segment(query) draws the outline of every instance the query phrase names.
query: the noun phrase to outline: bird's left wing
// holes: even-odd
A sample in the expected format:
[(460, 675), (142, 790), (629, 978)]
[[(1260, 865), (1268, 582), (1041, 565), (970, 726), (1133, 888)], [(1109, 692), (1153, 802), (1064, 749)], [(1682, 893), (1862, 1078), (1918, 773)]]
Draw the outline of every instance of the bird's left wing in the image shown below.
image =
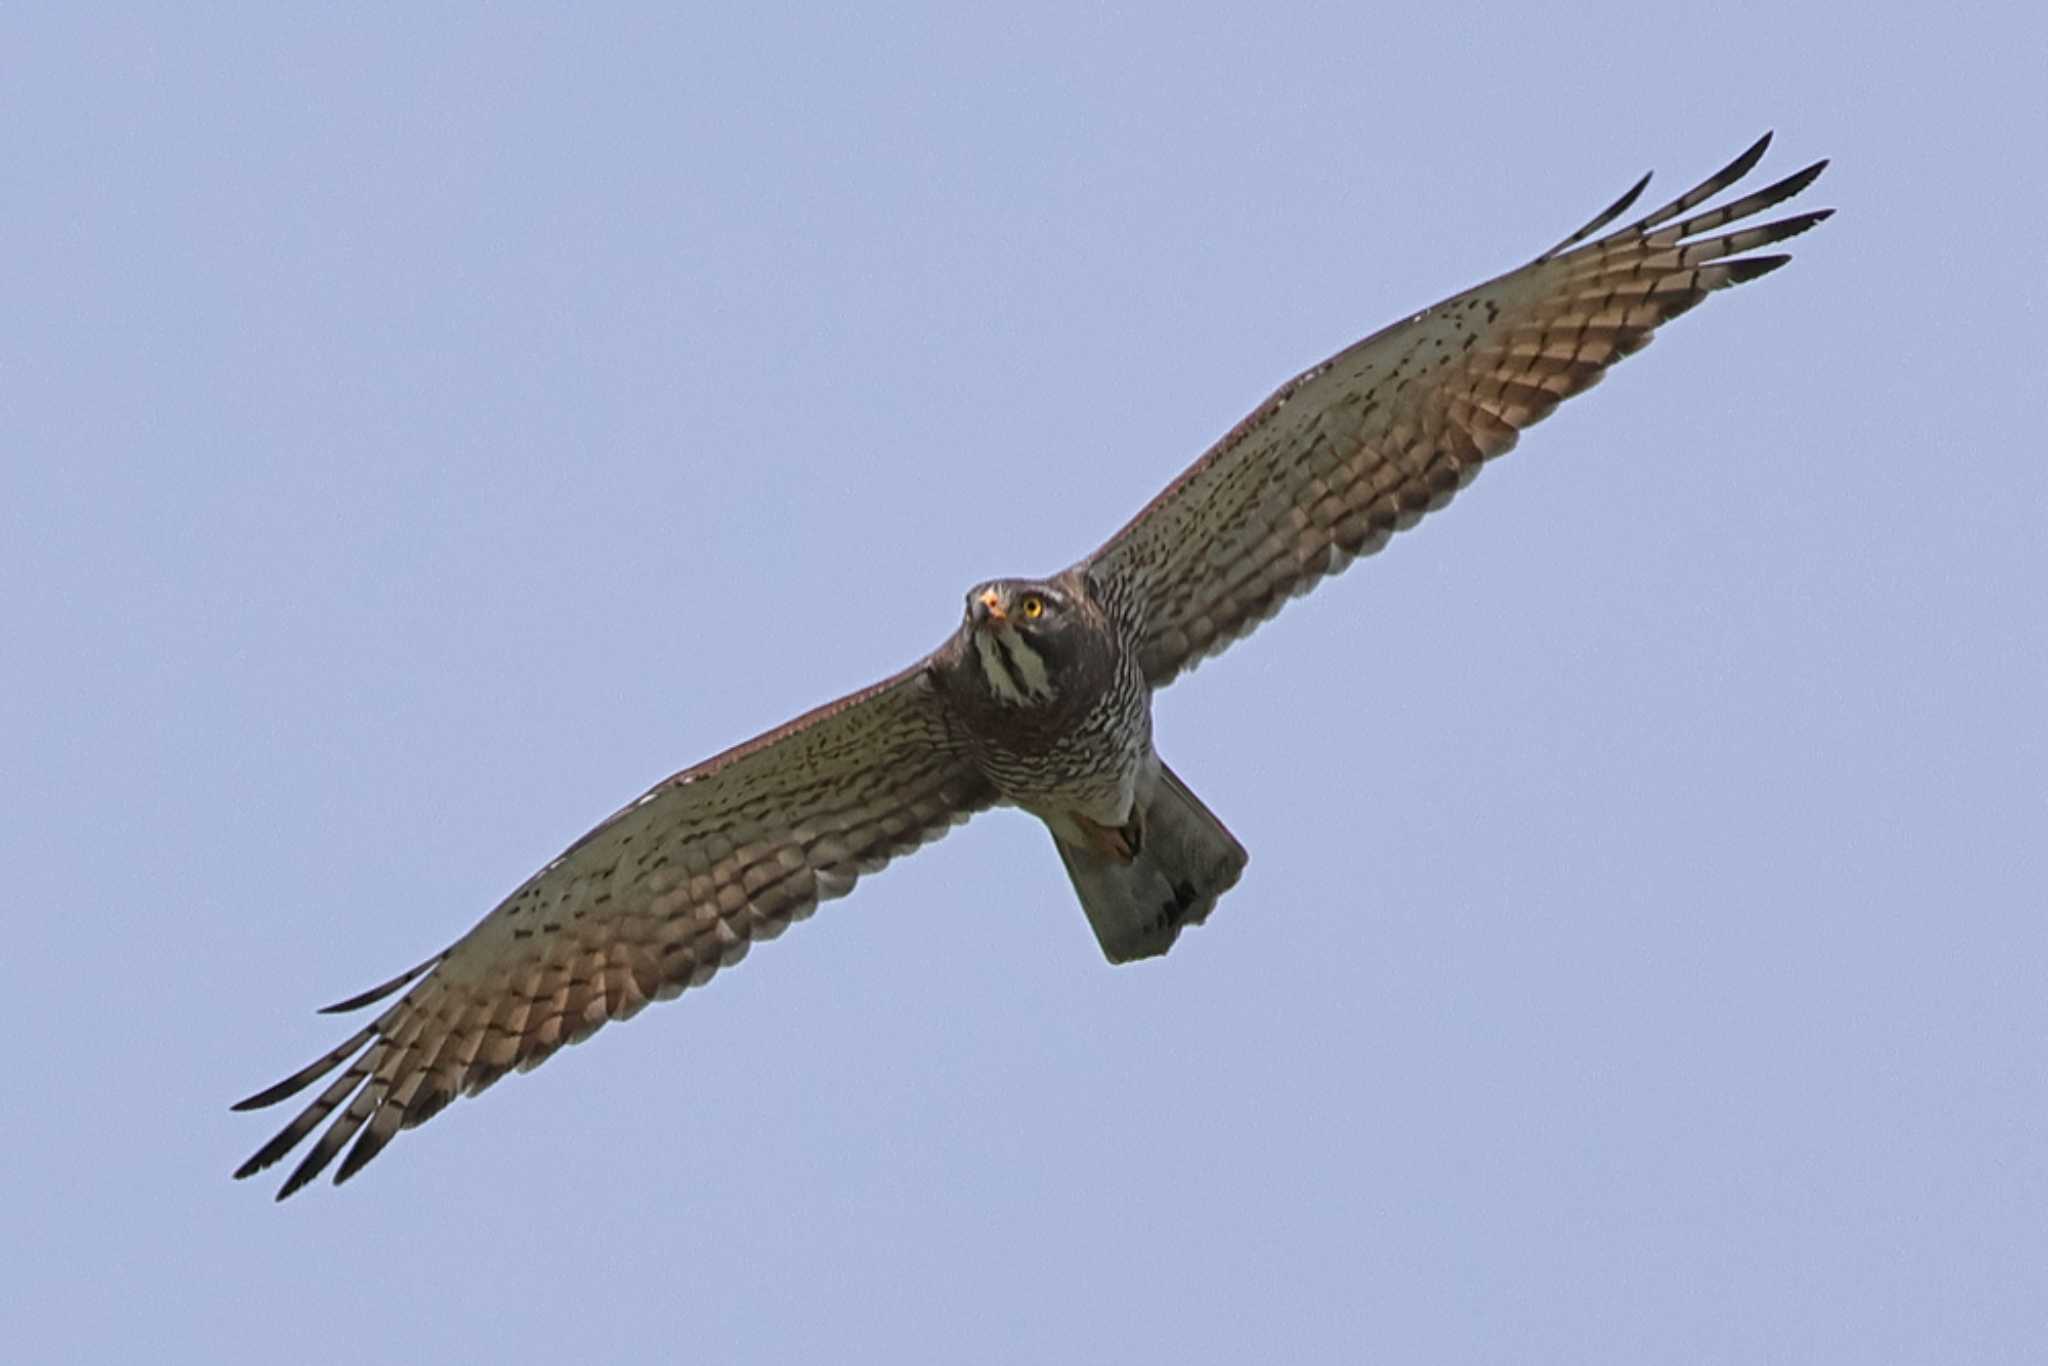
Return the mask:
[(1635, 202), (1648, 177), (1577, 233), (1527, 265), (1402, 321), (1346, 349), (1281, 387), (1083, 564), (1098, 579), (1115, 585), (1141, 622), (1140, 665), (1155, 688), (1245, 634), (1286, 603), (1443, 505), (1490, 459), (1511, 449), (1520, 431), (1599, 380), (1611, 364), (1649, 343), (1654, 328), (1699, 304), (1710, 292), (1760, 276), (1786, 263), (1786, 255), (1741, 255), (1807, 230), (1829, 215), (1825, 209), (1724, 233), (1720, 230), (1804, 190), (1826, 166), (1824, 161), (1713, 210), (1692, 211), (1748, 174), (1769, 144), (1768, 134), (1723, 170), (1657, 211), (1604, 236), (1594, 237)]
[(708, 978), (855, 881), (992, 803), (995, 794), (961, 755), (926, 668), (924, 664), (826, 706), (665, 781), (607, 820), (521, 886), (454, 945), (411, 972), (328, 1010), (352, 1010), (404, 992), (351, 1038), (295, 1074), (233, 1107), (250, 1110), (282, 1101), (347, 1063), (347, 1069), (234, 1174), (244, 1178), (275, 1163), (328, 1118), (340, 1112), (280, 1189), (280, 1200), (311, 1180), (354, 1138), (335, 1181), (351, 1176), (401, 1130), (425, 1121), (459, 1094), (475, 1094), (512, 1068), (529, 1069), (561, 1047)]

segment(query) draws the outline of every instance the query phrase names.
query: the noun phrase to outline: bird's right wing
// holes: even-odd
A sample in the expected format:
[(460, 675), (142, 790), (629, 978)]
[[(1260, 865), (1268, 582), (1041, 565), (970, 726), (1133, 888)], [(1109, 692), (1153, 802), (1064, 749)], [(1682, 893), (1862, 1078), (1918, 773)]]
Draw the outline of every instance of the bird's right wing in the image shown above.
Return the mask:
[(250, 1110), (280, 1102), (349, 1062), (348, 1068), (234, 1174), (243, 1178), (274, 1164), (338, 1109), (338, 1116), (284, 1183), (279, 1200), (314, 1178), (354, 1138), (335, 1180), (351, 1176), (401, 1130), (425, 1121), (459, 1094), (475, 1094), (513, 1067), (527, 1068), (612, 1021), (704, 981), (825, 899), (845, 894), (857, 879), (991, 804), (995, 793), (961, 754), (929, 674), (921, 664), (668, 779), (604, 822), (520, 887), (454, 945), (412, 971), (329, 1010), (352, 1010), (405, 991), (351, 1038), (295, 1074), (233, 1107)]
[(1768, 134), (1727, 167), (1659, 210), (1604, 236), (1593, 237), (1633, 204), (1648, 176), (1592, 222), (1526, 266), (1451, 298), (1355, 344), (1281, 387), (1083, 564), (1098, 579), (1117, 585), (1141, 621), (1141, 668), (1155, 688), (1243, 635), (1282, 606), (1444, 504), (1490, 459), (1512, 448), (1520, 431), (1599, 380), (1613, 363), (1648, 344), (1656, 327), (1697, 305), (1710, 292), (1760, 276), (1786, 263), (1786, 255), (1741, 255), (1806, 231), (1831, 211), (1804, 213), (1736, 231), (1719, 231), (1797, 194), (1820, 174), (1824, 161), (1714, 210), (1690, 212), (1748, 174), (1769, 143)]

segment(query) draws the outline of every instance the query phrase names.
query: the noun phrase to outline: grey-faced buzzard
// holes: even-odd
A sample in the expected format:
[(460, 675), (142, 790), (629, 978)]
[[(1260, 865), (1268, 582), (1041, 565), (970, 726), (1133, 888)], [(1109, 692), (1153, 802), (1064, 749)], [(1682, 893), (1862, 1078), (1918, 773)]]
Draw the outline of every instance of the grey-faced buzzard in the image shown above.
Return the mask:
[(1051, 578), (999, 580), (974, 587), (951, 639), (904, 671), (671, 777), (626, 806), (537, 872), (456, 942), (421, 965), (330, 1010), (390, 1002), (336, 1049), (234, 1108), (266, 1107), (344, 1070), (235, 1173), (241, 1178), (274, 1164), (331, 1116), (332, 1121), (283, 1185), (279, 1199), (315, 1178), (352, 1139), (337, 1182), (451, 1101), (708, 978), (881, 866), (987, 807), (1017, 806), (1045, 822), (1102, 949), (1115, 962), (1165, 953), (1185, 924), (1201, 922), (1246, 866), (1245, 850), (1161, 760), (1151, 732), (1151, 693), (1449, 500), (1521, 433), (1714, 291), (1768, 274), (1789, 258), (1753, 252), (1816, 226), (1827, 210), (1731, 229), (1808, 187), (1824, 162), (1710, 210), (1699, 207), (1746, 176), (1764, 152), (1768, 136), (1697, 187), (1632, 224), (1608, 232), (1649, 179), (1536, 260), (1392, 325), (1288, 381), (1092, 555)]

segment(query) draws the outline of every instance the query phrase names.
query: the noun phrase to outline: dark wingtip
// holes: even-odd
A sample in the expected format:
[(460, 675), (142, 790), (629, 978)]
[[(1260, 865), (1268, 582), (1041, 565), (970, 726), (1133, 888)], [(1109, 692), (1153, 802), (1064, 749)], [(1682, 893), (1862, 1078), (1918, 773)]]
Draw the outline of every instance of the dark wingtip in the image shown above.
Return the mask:
[(1654, 170), (1646, 170), (1641, 176), (1616, 202), (1607, 212), (1617, 215), (1623, 212), (1637, 200), (1653, 179)]
[(1587, 223), (1544, 252), (1537, 260), (1546, 260), (1557, 256), (1582, 242), (1626, 212), (1639, 198), (1651, 181), (1653, 173), (1647, 171), (1615, 201)]
[(301, 1089), (303, 1083), (295, 1076), (233, 1103), (230, 1107), (231, 1112), (248, 1112), (268, 1107)]
[(423, 963), (383, 983), (340, 1002), (320, 1008), (319, 1014), (338, 1014), (350, 1012), (381, 1000), (407, 985), (435, 966), (446, 956), (444, 951)]
[(381, 1130), (373, 1123), (362, 1131), (343, 1158), (334, 1178), (334, 1184), (338, 1186), (346, 1182), (382, 1151), (395, 1134), (396, 1129), (386, 1132)]
[(1837, 211), (1833, 208), (1826, 208), (1809, 212), (1800, 219), (1789, 220), (1796, 224), (1787, 235), (1794, 236), (1807, 231), (1831, 218)]
[(1775, 187), (1782, 191), (1778, 198), (1789, 198), (1801, 192), (1817, 180), (1830, 164), (1829, 159), (1822, 159), (1787, 177)]
[(244, 1179), (273, 1165), (290, 1151), (303, 1138), (303, 1133), (295, 1133), (289, 1127), (273, 1137), (246, 1160), (234, 1173), (235, 1180)]
[(1717, 184), (1717, 190), (1726, 187), (1747, 176), (1762, 158), (1771, 143), (1775, 132), (1768, 129), (1754, 142), (1706, 183)]
[(1759, 278), (1785, 266), (1792, 258), (1786, 254), (1775, 254), (1766, 256), (1728, 262), (1727, 267), (1729, 284), (1738, 284)]
[(311, 1182), (327, 1164), (332, 1153), (323, 1155), (317, 1147), (293, 1171), (280, 1188), (273, 1200), (282, 1202)]

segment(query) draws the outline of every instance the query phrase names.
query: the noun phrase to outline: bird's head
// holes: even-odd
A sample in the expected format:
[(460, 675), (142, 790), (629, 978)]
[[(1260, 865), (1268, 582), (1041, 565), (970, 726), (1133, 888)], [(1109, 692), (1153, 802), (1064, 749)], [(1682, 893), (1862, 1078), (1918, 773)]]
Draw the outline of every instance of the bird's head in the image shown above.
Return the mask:
[(1070, 590), (1049, 582), (1026, 580), (995, 580), (978, 585), (967, 594), (965, 614), (971, 654), (990, 696), (1008, 706), (1044, 705), (1060, 696), (1062, 671), (1075, 659), (1075, 635), (1085, 627)]

